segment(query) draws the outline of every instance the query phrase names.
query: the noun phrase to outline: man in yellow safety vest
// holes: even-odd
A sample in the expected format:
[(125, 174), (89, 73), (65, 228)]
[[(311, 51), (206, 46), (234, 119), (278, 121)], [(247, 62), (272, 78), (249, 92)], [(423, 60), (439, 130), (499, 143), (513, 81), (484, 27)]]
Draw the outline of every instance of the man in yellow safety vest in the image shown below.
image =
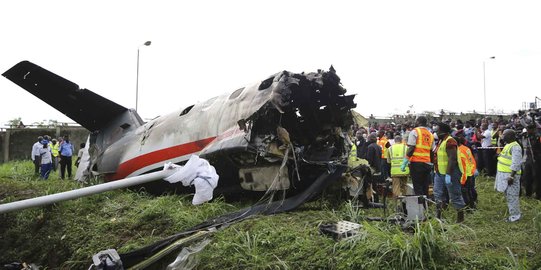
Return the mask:
[(406, 156), (407, 147), (405, 143), (404, 144), (400, 135), (394, 136), (394, 144), (387, 149), (387, 155), (386, 159), (390, 166), (390, 172), (392, 180), (392, 192), (394, 198), (405, 195), (406, 193), (406, 187), (407, 181), (409, 174), (409, 168), (406, 168), (404, 172), (401, 169), (401, 165), (405, 156)]
[(461, 188), (460, 179), (462, 175), (458, 166), (457, 154), (458, 144), (450, 135), (451, 130), (450, 126), (444, 123), (438, 123), (436, 132), (439, 140), (435, 150), (434, 161), (434, 169), (435, 173), (433, 190), (435, 199), (437, 204), (436, 214), (437, 218), (441, 218), (442, 209), (444, 208), (445, 200), (447, 199), (444, 192), (446, 191), (453, 207), (457, 210), (457, 223), (464, 222), (464, 214), (463, 209), (465, 205), (462, 195)]
[(58, 166), (59, 156), (59, 149), (60, 145), (56, 139), (52, 139), (49, 145), (50, 148), (52, 153), (53, 165), (53, 171), (56, 171)]
[(496, 179), (495, 182), (495, 189), (499, 192), (503, 192), (506, 198), (509, 212), (508, 222), (514, 222), (520, 219), (521, 215), (519, 199), (520, 187), (521, 166), (522, 158), (522, 149), (516, 140), (515, 130), (507, 129), (503, 132), (503, 139), (506, 143), (498, 158)]

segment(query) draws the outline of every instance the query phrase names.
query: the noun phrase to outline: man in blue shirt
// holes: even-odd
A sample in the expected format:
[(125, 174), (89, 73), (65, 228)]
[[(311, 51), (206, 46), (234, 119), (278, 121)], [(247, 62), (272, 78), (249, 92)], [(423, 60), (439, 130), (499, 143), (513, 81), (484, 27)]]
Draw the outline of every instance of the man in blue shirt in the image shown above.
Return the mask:
[(70, 141), (68, 136), (66, 135), (65, 134), (63, 142), (61, 143), (59, 151), (60, 153), (61, 176), (61, 180), (65, 178), (65, 173), (67, 167), (68, 177), (69, 178), (71, 178), (72, 172), (72, 157), (74, 150), (73, 146)]

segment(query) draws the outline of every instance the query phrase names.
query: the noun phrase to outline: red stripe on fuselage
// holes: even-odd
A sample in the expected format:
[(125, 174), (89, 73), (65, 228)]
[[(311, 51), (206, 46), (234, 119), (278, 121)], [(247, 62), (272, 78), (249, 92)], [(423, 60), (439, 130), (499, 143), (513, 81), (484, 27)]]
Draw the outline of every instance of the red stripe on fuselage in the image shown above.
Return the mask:
[(197, 152), (200, 151), (217, 137), (211, 137), (205, 139), (187, 143), (178, 145), (172, 147), (161, 149), (156, 151), (141, 155), (120, 164), (116, 173), (106, 176), (110, 180), (116, 180), (121, 179), (140, 169), (150, 165)]

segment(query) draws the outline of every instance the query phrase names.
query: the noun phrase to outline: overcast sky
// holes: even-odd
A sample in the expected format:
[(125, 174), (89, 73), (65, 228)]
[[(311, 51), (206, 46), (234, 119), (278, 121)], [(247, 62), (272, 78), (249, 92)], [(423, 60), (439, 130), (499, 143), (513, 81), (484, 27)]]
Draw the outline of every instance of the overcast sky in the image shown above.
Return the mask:
[[(135, 108), (137, 52), (140, 48), (139, 99), (139, 112), (144, 119), (149, 119), (264, 79), (278, 71), (309, 72), (334, 66), (348, 92), (356, 95), (357, 111), (364, 115), (384, 116), (406, 112), (411, 104), (415, 112), (448, 110), (456, 112), (484, 111), (483, 73), (486, 78), (486, 108), (510, 113), (522, 108), (522, 102), (533, 102), (536, 95), (541, 98), (541, 2), (533, 1), (302, 1), (42, 1), (4, 1), (0, 10), (0, 72), (4, 72), (19, 61), (28, 60), (126, 107)], [(0, 92), (3, 96), (0, 108), (0, 126), (20, 116), (25, 124), (45, 120), (72, 121), (3, 77), (0, 77)], [(153, 41), (150, 46), (141, 46), (147, 40)]]

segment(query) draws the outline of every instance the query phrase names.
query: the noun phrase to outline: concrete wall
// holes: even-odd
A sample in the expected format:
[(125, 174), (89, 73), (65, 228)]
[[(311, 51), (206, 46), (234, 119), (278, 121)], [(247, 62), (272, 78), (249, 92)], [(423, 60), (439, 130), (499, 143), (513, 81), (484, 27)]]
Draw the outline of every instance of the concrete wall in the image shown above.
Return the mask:
[(5, 153), (4, 146), (5, 148), (4, 144), (6, 133), (7, 132), (1, 131), (0, 134), (0, 163), (3, 163), (4, 159), (4, 151)]
[(14, 128), (6, 129), (6, 131), (0, 133), (0, 162), (7, 162), (13, 160), (29, 160), (31, 154), (32, 146), (37, 140), (38, 136), (50, 135), (52, 138), (56, 138), (68, 135), (75, 149), (75, 156), (79, 148), (80, 143), (84, 143), (90, 133), (87, 129), (80, 127), (59, 126), (55, 128)]

